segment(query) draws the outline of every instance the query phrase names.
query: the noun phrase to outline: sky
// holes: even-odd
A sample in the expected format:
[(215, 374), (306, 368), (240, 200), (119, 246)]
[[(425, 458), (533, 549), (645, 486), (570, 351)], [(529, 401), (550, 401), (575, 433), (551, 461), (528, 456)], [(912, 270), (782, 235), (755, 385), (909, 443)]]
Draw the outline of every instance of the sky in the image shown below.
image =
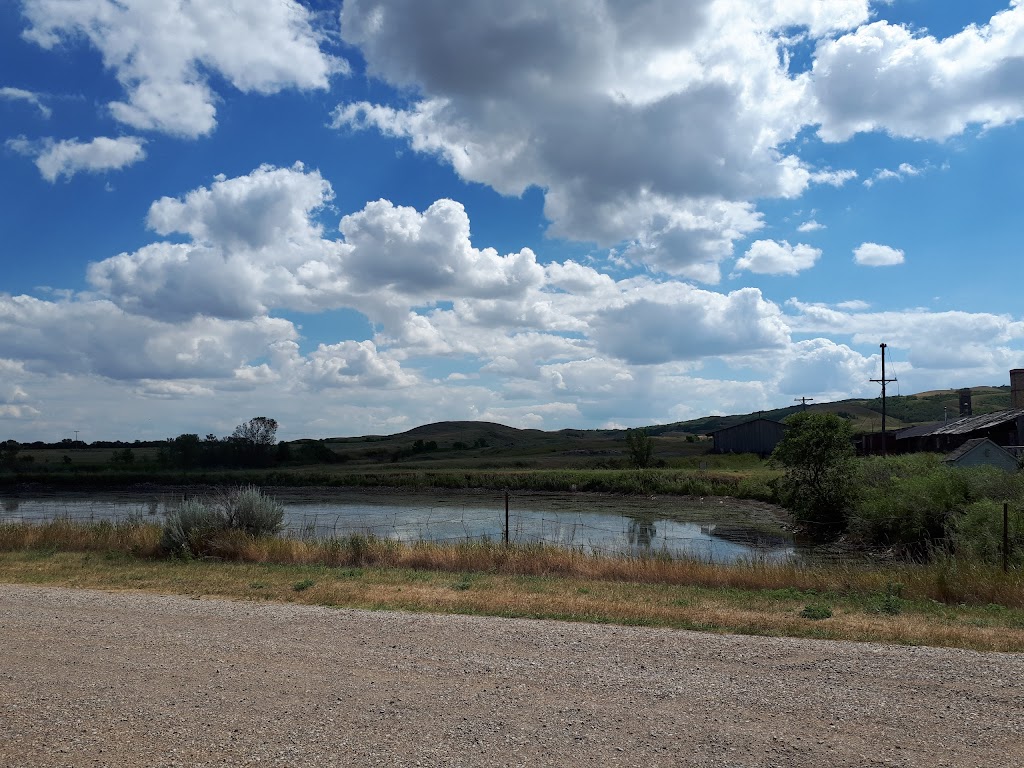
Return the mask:
[(278, 419), (281, 439), (393, 433), (440, 420), (487, 420), (523, 428), (623, 428), (844, 398), (878, 396), (882, 342), (890, 393), (1009, 383), (1008, 370), (1024, 366), (1024, 317), (1019, 239), (1024, 183), (1024, 8), (1023, 0), (634, 0), (475, 0), (265, 0), (7, 0), (0, 13), (0, 440), (150, 440), (188, 433), (225, 435), (254, 415)]

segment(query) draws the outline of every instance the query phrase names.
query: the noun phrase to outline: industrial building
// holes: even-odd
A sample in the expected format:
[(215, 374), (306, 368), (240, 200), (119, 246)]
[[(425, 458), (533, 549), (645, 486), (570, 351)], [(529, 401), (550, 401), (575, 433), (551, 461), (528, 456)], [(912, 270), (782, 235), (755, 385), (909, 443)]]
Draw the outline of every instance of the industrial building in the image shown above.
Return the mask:
[(947, 421), (910, 427), (887, 436), (887, 449), (894, 453), (935, 452), (946, 453), (957, 450), (970, 441), (989, 440), (1013, 454), (1019, 454), (1024, 448), (1024, 369), (1010, 370), (1011, 390), (1011, 406), (1009, 410), (973, 416), (970, 389), (959, 390), (960, 417)]
[(715, 453), (754, 453), (764, 457), (769, 456), (785, 434), (787, 426), (780, 422), (761, 417), (744, 423), (724, 428), (712, 433)]

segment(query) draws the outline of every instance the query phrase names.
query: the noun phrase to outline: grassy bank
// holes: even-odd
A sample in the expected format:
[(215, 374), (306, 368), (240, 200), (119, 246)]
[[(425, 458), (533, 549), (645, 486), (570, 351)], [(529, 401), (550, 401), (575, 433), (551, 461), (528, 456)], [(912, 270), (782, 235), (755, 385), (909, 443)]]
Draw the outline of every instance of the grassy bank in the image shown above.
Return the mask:
[(123, 589), (366, 608), (436, 611), (632, 624), (716, 631), (959, 647), (983, 650), (1024, 651), (1024, 574), (952, 559), (925, 565), (895, 565), (868, 569), (851, 565), (805, 566), (758, 563), (723, 565), (649, 558), (601, 558), (545, 546), (403, 544), (359, 537), (316, 542), (277, 538), (254, 538), (233, 533), (218, 541), (222, 561), (159, 559), (160, 526), (139, 524), (76, 524), (58, 522), (42, 525), (0, 525), (0, 581), (108, 589)]
[(628, 470), (590, 469), (525, 470), (509, 469), (469, 469), (447, 470), (401, 469), (346, 470), (336, 467), (325, 466), (262, 470), (198, 471), (191, 472), (98, 470), (94, 472), (25, 473), (0, 475), (0, 487), (15, 488), (28, 485), (37, 485), (63, 489), (114, 489), (140, 485), (189, 486), (201, 485), (222, 486), (332, 487), (463, 490), (478, 489), (529, 491), (715, 496), (731, 496), (745, 499), (772, 500), (770, 481), (779, 473), (761, 468), (721, 469), (702, 470), (693, 468)]

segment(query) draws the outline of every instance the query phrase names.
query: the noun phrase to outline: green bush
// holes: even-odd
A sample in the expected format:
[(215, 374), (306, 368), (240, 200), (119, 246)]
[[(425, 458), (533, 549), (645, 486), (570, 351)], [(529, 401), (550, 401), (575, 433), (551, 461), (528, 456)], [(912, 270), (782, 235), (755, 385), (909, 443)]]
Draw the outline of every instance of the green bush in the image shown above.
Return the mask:
[[(992, 499), (983, 499), (969, 504), (963, 512), (951, 521), (950, 536), (953, 551), (958, 555), (969, 556), (989, 564), (1002, 563), (1003, 534), (1003, 503)], [(1009, 562), (1015, 565), (1024, 565), (1024, 527), (1021, 523), (1020, 511), (1009, 515), (1008, 538), (1010, 555)]]
[[(916, 454), (889, 458), (879, 457), (864, 459), (859, 466), (857, 481), (860, 488), (856, 506), (850, 517), (848, 530), (853, 538), (869, 546), (895, 547), (916, 558), (928, 558), (940, 550), (993, 563), (1001, 558), (1002, 526), (1002, 503), (1009, 502), (1014, 510), (1024, 509), (1024, 475), (991, 468), (957, 468), (946, 465), (935, 454)], [(1011, 549), (1019, 554), (1024, 547), (1024, 532), (1016, 522), (1019, 512), (1011, 515)]]
[(873, 545), (902, 547), (915, 556), (923, 556), (946, 539), (948, 527), (954, 516), (967, 502), (969, 488), (965, 471), (943, 465), (936, 455), (867, 458), (860, 466), (859, 483), (861, 489), (856, 507), (850, 517), (849, 531), (857, 539)]

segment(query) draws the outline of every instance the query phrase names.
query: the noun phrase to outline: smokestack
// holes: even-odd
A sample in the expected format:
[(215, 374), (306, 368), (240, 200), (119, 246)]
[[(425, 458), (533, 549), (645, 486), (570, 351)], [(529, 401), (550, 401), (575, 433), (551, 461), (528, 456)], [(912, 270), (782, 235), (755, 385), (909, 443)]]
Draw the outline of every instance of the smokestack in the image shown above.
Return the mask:
[(1024, 409), (1024, 369), (1012, 369), (1010, 373), (1011, 399), (1011, 408), (1016, 409)]
[(971, 389), (967, 388), (959, 389), (959, 415), (962, 417), (973, 415), (972, 410), (972, 394)]

